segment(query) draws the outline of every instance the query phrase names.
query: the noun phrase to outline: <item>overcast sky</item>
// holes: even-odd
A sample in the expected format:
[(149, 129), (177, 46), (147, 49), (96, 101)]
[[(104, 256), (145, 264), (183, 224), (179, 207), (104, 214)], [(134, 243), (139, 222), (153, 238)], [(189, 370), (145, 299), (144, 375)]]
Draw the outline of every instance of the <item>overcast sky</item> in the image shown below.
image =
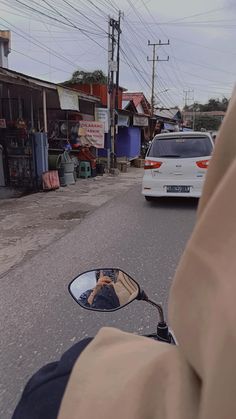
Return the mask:
[(157, 53), (160, 59), (170, 57), (168, 62), (159, 62), (156, 67), (155, 88), (156, 101), (158, 106), (170, 107), (176, 105), (183, 107), (184, 90), (187, 91), (188, 104), (194, 101), (205, 102), (210, 98), (230, 97), (235, 82), (236, 70), (236, 0), (200, 0), (196, 1), (182, 0), (56, 0), (0, 0), (0, 29), (12, 29), (12, 51), (9, 57), (9, 68), (51, 81), (60, 82), (69, 78), (74, 70), (81, 69), (91, 71), (99, 68), (107, 72), (107, 38), (108, 14), (117, 19), (119, 8), (124, 14), (122, 20), (120, 84), (131, 91), (143, 91), (149, 100), (151, 93), (151, 62), (147, 62), (147, 56), (152, 57), (152, 50), (147, 41), (154, 43), (159, 41), (166, 42), (170, 39), (170, 46), (158, 47)]

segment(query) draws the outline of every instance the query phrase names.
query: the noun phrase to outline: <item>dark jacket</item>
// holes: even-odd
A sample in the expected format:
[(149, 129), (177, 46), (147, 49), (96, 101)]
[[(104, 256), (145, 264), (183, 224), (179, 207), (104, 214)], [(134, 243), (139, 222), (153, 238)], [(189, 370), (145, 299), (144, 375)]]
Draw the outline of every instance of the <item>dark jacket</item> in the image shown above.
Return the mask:
[(115, 291), (114, 287), (109, 285), (103, 285), (101, 289), (99, 291), (94, 298), (92, 305), (89, 305), (88, 300), (88, 298), (92, 291), (91, 289), (87, 291), (80, 295), (79, 303), (84, 306), (88, 308), (94, 309), (105, 310), (111, 310), (120, 307), (120, 303)]
[(21, 399), (18, 404), (13, 415), (12, 419), (56, 419), (58, 414), (62, 398), (73, 367), (79, 356), (86, 346), (91, 342), (92, 338), (87, 338), (72, 346), (70, 349), (65, 352), (60, 360), (46, 365), (33, 375), (27, 384), (23, 392)]

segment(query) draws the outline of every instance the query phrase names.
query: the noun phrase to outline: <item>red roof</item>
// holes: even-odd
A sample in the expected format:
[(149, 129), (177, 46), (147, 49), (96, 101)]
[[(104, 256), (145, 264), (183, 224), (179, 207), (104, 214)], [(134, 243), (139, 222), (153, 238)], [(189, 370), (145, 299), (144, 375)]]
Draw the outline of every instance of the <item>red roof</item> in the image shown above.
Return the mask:
[(136, 107), (141, 104), (145, 113), (149, 114), (150, 112), (150, 105), (146, 98), (142, 92), (123, 92), (122, 98), (124, 99), (122, 100), (133, 100), (135, 107)]

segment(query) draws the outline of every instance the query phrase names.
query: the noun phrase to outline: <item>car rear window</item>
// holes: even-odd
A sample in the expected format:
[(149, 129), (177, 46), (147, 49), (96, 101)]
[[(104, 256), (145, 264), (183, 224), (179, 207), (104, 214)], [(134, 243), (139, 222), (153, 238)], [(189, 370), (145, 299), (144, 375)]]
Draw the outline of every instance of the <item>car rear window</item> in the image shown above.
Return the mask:
[(213, 147), (211, 141), (207, 136), (191, 137), (184, 137), (178, 136), (180, 137), (174, 137), (172, 138), (166, 137), (154, 139), (148, 153), (148, 157), (185, 158), (192, 158), (197, 157), (210, 156), (212, 152)]

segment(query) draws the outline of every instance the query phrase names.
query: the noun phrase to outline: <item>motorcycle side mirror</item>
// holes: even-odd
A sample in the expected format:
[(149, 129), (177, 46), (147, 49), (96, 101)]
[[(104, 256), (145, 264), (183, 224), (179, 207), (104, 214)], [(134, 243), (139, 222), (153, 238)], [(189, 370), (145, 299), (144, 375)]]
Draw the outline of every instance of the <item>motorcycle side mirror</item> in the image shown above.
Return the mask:
[(108, 268), (104, 268), (100, 269), (85, 272), (77, 276), (69, 285), (69, 292), (76, 302), (82, 307), (89, 310), (107, 312), (114, 311), (122, 308), (139, 297), (141, 291), (139, 284), (126, 273), (120, 269)]

